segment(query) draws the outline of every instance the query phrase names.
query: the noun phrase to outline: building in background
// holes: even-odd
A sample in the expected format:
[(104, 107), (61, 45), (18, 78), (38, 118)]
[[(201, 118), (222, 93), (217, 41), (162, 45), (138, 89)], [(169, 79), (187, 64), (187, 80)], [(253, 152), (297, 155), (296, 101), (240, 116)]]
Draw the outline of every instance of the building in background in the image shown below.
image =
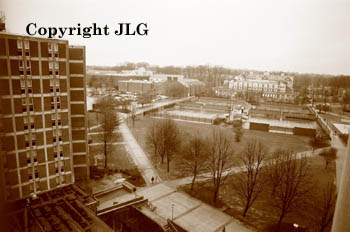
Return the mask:
[(234, 97), (239, 94), (249, 93), (258, 93), (260, 98), (261, 97), (267, 101), (294, 101), (296, 95), (295, 94), (293, 89), (294, 79), (292, 76), (287, 76), (283, 74), (279, 75), (271, 74), (267, 72), (260, 74), (252, 72), (248, 74), (242, 74), (237, 76), (232, 80), (226, 80), (223, 86), (219, 86), (214, 88), (215, 93), (217, 96), (230, 97)]
[(141, 94), (150, 92), (154, 89), (155, 85), (152, 81), (146, 80), (123, 80), (118, 82), (119, 91), (122, 92), (129, 92)]
[(83, 179), (89, 177), (88, 161), (86, 105), (85, 76), (85, 47), (70, 47), (67, 41), (63, 40), (39, 38), (5, 33), (0, 33), (0, 116), (1, 150), (0, 167), (2, 188), (5, 200), (15, 200), (35, 196), (40, 193), (68, 185), (74, 183), (76, 179)]

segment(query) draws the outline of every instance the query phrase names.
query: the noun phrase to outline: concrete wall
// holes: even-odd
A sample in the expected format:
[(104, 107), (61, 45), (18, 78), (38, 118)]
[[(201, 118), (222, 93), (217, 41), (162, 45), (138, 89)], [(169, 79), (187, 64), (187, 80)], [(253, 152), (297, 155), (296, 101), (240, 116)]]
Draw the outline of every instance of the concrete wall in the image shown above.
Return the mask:
[(316, 129), (306, 128), (294, 127), (293, 130), (293, 134), (295, 135), (310, 136), (314, 136), (316, 132)]
[(257, 130), (264, 131), (268, 132), (270, 128), (270, 125), (268, 124), (260, 123), (256, 123), (250, 122), (249, 127), (250, 130)]

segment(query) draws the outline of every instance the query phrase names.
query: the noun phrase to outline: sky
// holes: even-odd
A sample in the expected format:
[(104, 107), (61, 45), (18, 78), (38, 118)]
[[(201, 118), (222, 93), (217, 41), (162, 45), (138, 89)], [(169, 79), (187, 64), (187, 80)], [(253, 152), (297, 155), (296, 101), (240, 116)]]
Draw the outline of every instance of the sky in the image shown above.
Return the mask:
[(91, 26), (93, 22), (102, 27), (108, 25), (113, 32), (117, 27), (118, 23), (132, 23), (133, 28), (139, 23), (147, 23), (149, 31), (147, 36), (94, 36), (90, 38), (84, 38), (78, 35), (63, 36), (71, 45), (85, 45), (87, 53), (86, 60), (88, 65), (114, 65), (124, 62), (146, 62), (156, 65), (219, 65), (236, 69), (252, 69), (264, 71), (276, 71), (331, 74), (350, 74), (350, 0), (344, 0), (191, 0), (179, 0), (175, 1), (165, 0), (113, 0), (109, 1), (103, 0), (94, 1), (90, 0), (0, 0), (0, 9), (6, 13), (6, 30), (13, 33), (26, 34), (26, 26), (34, 21), (38, 27), (76, 27), (79, 22), (83, 26)]

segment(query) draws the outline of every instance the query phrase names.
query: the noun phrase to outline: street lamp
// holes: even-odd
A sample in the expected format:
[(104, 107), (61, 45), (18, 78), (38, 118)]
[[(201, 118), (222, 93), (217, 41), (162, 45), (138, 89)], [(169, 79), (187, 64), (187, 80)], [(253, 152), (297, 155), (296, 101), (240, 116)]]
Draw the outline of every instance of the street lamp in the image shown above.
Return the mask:
[(175, 204), (173, 203), (171, 204), (172, 212), (172, 222), (174, 218), (174, 208)]

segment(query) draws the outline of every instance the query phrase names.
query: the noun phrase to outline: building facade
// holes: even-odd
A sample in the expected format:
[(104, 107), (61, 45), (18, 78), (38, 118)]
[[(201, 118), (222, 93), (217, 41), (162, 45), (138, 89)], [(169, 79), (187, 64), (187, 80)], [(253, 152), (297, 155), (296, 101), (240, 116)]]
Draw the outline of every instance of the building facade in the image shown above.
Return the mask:
[(73, 183), (75, 179), (87, 178), (89, 174), (88, 164), (87, 133), (85, 77), (85, 47), (69, 47), (68, 41), (62, 40), (40, 38), (4, 33), (0, 33), (0, 127), (2, 149), (0, 170), (3, 186), (5, 200), (14, 200), (23, 198)]
[(118, 82), (119, 91), (124, 92), (129, 92), (141, 94), (146, 93), (148, 93), (154, 89), (155, 85), (152, 81), (144, 80), (123, 80)]
[(278, 75), (270, 75), (269, 73), (259, 74), (250, 73), (247, 75), (241, 75), (237, 76), (232, 80), (226, 80), (223, 86), (219, 86), (214, 89), (217, 96), (230, 97), (235, 97), (238, 93), (247, 92), (252, 92), (259, 93), (260, 97), (267, 99), (279, 101), (292, 101), (296, 98), (293, 89), (293, 84), (294, 78), (291, 76), (285, 76), (284, 74)]

